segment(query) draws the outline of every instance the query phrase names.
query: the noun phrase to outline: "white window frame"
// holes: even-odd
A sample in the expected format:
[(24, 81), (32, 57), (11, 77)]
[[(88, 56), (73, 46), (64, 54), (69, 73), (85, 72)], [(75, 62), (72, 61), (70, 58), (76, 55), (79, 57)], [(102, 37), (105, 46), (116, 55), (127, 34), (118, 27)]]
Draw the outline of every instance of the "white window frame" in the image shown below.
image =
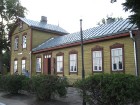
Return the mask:
[[(112, 49), (111, 50), (111, 56), (112, 62), (111, 63), (112, 67), (112, 71), (122, 71), (123, 69), (123, 49), (121, 48), (114, 48)], [(117, 69), (114, 69), (115, 68)]]
[(26, 60), (24, 59), (22, 59), (22, 67), (21, 67), (22, 69), (22, 73), (25, 73), (26, 67)]
[(77, 54), (70, 54), (70, 72), (77, 72)]
[(18, 44), (19, 38), (17, 36), (14, 41), (14, 50), (18, 50)]
[(61, 55), (62, 56), (57, 56), (57, 72), (63, 72), (63, 68), (64, 70), (63, 65), (63, 56)]
[(26, 44), (27, 40), (27, 35), (23, 35), (22, 38), (23, 38), (22, 42), (23, 40), (22, 44), (22, 47), (25, 48), (27, 47), (27, 42)]
[(17, 72), (18, 65), (18, 61), (16, 60), (14, 60), (14, 73)]
[(102, 71), (103, 70), (103, 66), (102, 62), (103, 64), (102, 57), (102, 51), (94, 51), (92, 52), (93, 58), (93, 71)]
[(41, 61), (42, 61), (41, 57), (37, 57), (39, 58), (36, 58), (36, 72), (41, 72), (42, 66), (41, 65)]

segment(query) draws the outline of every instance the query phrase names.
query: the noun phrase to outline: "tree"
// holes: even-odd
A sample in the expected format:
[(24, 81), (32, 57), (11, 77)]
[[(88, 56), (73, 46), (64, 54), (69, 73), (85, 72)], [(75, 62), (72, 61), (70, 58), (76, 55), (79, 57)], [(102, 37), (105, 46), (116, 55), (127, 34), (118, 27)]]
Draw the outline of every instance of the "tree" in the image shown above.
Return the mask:
[[(140, 30), (140, 0), (126, 0), (126, 2), (122, 4), (124, 6), (124, 10), (127, 11), (129, 11), (133, 14), (129, 16), (129, 18), (131, 22), (132, 23), (137, 25)], [(118, 0), (111, 0), (111, 3), (113, 3), (117, 1)]]
[(8, 51), (10, 47), (10, 43), (8, 39), (8, 33), (11, 28), (12, 28), (13, 24), (16, 20), (19, 17), (17, 16), (21, 17), (25, 17), (25, 14), (27, 10), (25, 7), (23, 7), (19, 1), (20, 0), (0, 0), (0, 72), (4, 71), (1, 69), (3, 69), (2, 65), (3, 66), (2, 58), (3, 50)]
[(140, 0), (126, 0), (126, 2), (122, 4), (124, 6), (124, 10), (127, 11), (133, 12), (131, 13), (133, 14), (129, 16), (130, 21), (138, 26), (139, 30), (140, 28)]
[(110, 20), (111, 18), (112, 22), (124, 19), (121, 17), (111, 17), (107, 16), (105, 20), (105, 18), (102, 18), (100, 22), (97, 23), (98, 26), (99, 24), (99, 26), (103, 24), (108, 24), (108, 22), (107, 22), (109, 18)]

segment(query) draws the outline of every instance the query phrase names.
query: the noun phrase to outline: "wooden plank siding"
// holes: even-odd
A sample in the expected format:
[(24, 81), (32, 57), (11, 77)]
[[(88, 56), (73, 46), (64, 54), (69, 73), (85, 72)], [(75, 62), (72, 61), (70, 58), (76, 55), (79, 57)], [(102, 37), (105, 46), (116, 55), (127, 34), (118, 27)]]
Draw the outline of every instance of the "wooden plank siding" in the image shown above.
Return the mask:
[[(31, 68), (30, 66), (34, 67), (35, 65), (35, 67), (37, 66), (33, 63), (32, 62), (33, 60), (37, 60), (31, 55), (29, 54), (33, 51), (31, 50), (36, 47), (40, 44), (49, 39), (53, 37), (58, 36), (57, 34), (48, 33), (44, 31), (41, 31), (35, 30), (30, 27), (25, 23), (23, 21), (23, 28), (21, 29), (20, 30), (18, 25), (17, 25), (12, 33), (12, 35), (10, 35), (11, 41), (12, 42), (11, 45), (11, 64), (10, 71), (12, 75), (14, 73), (13, 69), (14, 71), (14, 59), (17, 59), (18, 61), (18, 72), (20, 75), (22, 71), (21, 70), (21, 66), (22, 66), (21, 64), (22, 58), (26, 58), (26, 70), (32, 71), (31, 72), (31, 73), (35, 74), (34, 71), (35, 69), (33, 68), (34, 70), (33, 71), (30, 70)], [(22, 39), (23, 41), (22, 37), (25, 33), (27, 34), (26, 41), (26, 49), (23, 49), (22, 46)], [(18, 37), (19, 38), (18, 43), (18, 50), (14, 50), (15, 38), (16, 37)], [(29, 60), (32, 59), (32, 61)], [(18, 54), (21, 53), (23, 54)], [(31, 62), (31, 66), (30, 64)]]
[[(25, 66), (27, 70), (30, 70), (30, 44), (31, 34), (31, 30), (30, 26), (29, 28), (27, 24), (23, 23), (23, 27), (20, 31), (19, 28), (18, 26), (17, 26), (14, 31), (12, 35), (11, 36), (11, 43), (12, 41), (11, 46), (11, 64), (10, 71), (12, 75), (14, 73), (13, 69), (14, 71), (14, 59), (17, 59), (18, 61), (18, 72), (20, 75), (22, 71), (21, 70), (21, 64), (22, 58), (26, 58), (26, 64)], [(22, 36), (25, 34), (27, 34), (26, 39), (26, 47), (24, 50), (22, 47)], [(18, 37), (19, 38), (18, 43), (18, 50), (14, 50), (14, 46), (15, 42), (14, 44), (15, 40), (15, 37)], [(18, 54), (21, 53), (23, 54)]]
[[(127, 74), (131, 74), (135, 75), (135, 70), (134, 57), (133, 44), (132, 40), (128, 37), (124, 37), (122, 38), (114, 39), (98, 42), (86, 44), (84, 46), (84, 51), (85, 73), (86, 76), (94, 74), (94, 72), (92, 72), (92, 53), (91, 49), (97, 46), (101, 46), (103, 49), (103, 54), (104, 62), (103, 60), (104, 69), (104, 73), (110, 73), (111, 70), (110, 65), (111, 65), (110, 58), (110, 46), (111, 46), (116, 43), (119, 43), (124, 45), (124, 53), (125, 63), (124, 61), (125, 69), (125, 73)], [(82, 74), (81, 69), (82, 69), (81, 62), (81, 47), (79, 46), (74, 46), (72, 47), (59, 49), (51, 51), (53, 59), (54, 58), (56, 58), (56, 54), (58, 54), (60, 52), (64, 53), (64, 76), (65, 76), (70, 79), (76, 79), (81, 78)], [(69, 74), (69, 52), (73, 50), (76, 50), (78, 53), (78, 75), (76, 74)], [(34, 71), (34, 67), (35, 60), (31, 60), (33, 61), (33, 65), (32, 66)], [(48, 53), (46, 52), (42, 53), (38, 53), (43, 56), (44, 53)], [(39, 54), (34, 54), (34, 59), (37, 55)]]
[(32, 35), (32, 48), (34, 48), (41, 44), (47, 40), (53, 37), (58, 36), (56, 34), (48, 33), (41, 31), (37, 30), (33, 30), (32, 33), (33, 37)]

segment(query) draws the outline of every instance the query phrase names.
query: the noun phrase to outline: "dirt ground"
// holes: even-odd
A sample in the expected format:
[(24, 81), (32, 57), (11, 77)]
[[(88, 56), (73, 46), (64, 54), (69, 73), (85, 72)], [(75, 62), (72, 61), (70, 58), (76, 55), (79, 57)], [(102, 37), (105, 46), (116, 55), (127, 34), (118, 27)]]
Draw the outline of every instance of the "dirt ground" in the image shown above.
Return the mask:
[(47, 102), (39, 101), (37, 100), (34, 95), (28, 94), (28, 95), (26, 94), (12, 95), (1, 92), (0, 93), (0, 105), (4, 105), (2, 104), (9, 105), (82, 105), (82, 99), (79, 95), (79, 94), (78, 90), (72, 87), (70, 87), (68, 88), (68, 92), (66, 96), (67, 97), (60, 97), (62, 98), (56, 97), (54, 98), (56, 99), (49, 101), (51, 102)]

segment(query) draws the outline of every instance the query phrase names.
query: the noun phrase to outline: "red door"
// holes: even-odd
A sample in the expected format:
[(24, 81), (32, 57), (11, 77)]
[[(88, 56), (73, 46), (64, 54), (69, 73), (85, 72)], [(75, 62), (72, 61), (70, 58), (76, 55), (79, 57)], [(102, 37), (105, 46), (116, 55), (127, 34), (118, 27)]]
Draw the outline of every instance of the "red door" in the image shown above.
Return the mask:
[(43, 73), (46, 75), (50, 74), (54, 74), (53, 71), (55, 70), (52, 69), (53, 65), (53, 61), (54, 62), (52, 58), (51, 59), (51, 55), (44, 55), (43, 62)]
[(46, 74), (47, 76), (48, 72), (48, 57), (47, 59), (45, 54), (43, 61), (43, 74)]

